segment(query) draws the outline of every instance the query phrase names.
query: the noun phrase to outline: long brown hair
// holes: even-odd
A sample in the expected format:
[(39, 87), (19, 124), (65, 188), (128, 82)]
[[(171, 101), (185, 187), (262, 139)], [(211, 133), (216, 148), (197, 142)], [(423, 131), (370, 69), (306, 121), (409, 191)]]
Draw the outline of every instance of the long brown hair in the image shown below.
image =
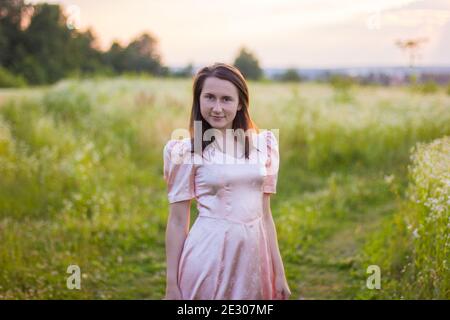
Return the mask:
[[(194, 78), (193, 89), (193, 100), (191, 112), (189, 129), (191, 136), (191, 151), (195, 153), (194, 144), (195, 134), (200, 135), (194, 132), (194, 121), (201, 121), (202, 127), (201, 137), (196, 137), (201, 139), (201, 152), (211, 143), (213, 142), (214, 137), (209, 141), (204, 141), (203, 138), (205, 131), (213, 127), (205, 120), (201, 114), (200, 107), (200, 95), (206, 78), (213, 77), (228, 81), (234, 84), (238, 91), (239, 97), (239, 103), (242, 107), (237, 112), (232, 124), (232, 130), (242, 129), (246, 133), (248, 129), (252, 129), (257, 132), (259, 131), (256, 125), (252, 120), (249, 114), (249, 90), (245, 79), (241, 72), (236, 67), (223, 63), (215, 63), (212, 65), (204, 67), (198, 71)], [(249, 159), (249, 151), (250, 143), (248, 135), (245, 135), (245, 158)]]

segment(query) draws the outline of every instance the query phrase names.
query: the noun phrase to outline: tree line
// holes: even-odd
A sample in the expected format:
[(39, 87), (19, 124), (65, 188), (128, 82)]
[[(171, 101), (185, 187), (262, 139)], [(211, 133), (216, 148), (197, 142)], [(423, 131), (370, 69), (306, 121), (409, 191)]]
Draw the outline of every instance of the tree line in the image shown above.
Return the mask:
[(9, 72), (31, 84), (38, 84), (53, 83), (62, 78), (75, 74), (108, 73), (119, 73), (127, 71), (136, 72), (141, 72), (145, 71), (157, 75), (164, 75), (168, 69), (162, 65), (160, 56), (157, 51), (157, 40), (150, 34), (145, 33), (134, 39), (125, 48), (115, 41), (108, 51), (102, 51), (98, 48), (95, 36), (92, 30), (82, 31), (68, 27), (67, 18), (59, 5), (45, 3), (32, 5), (26, 3), (22, 0), (2, 0), (0, 6), (0, 65)]
[[(22, 0), (0, 0), (0, 87), (17, 86), (28, 84), (36, 85), (53, 83), (63, 78), (78, 75), (88, 75), (99, 74), (112, 75), (126, 73), (146, 73), (156, 76), (171, 76), (180, 77), (191, 76), (193, 72), (193, 67), (190, 63), (184, 68), (175, 72), (163, 64), (161, 55), (158, 51), (158, 40), (150, 33), (144, 33), (133, 39), (125, 47), (116, 41), (112, 43), (109, 49), (105, 51), (100, 49), (92, 28), (84, 31), (71, 28), (68, 19), (60, 5), (47, 3), (29, 4)], [(257, 58), (243, 46), (236, 56), (233, 64), (240, 69), (246, 78), (256, 80), (261, 79), (264, 75)]]

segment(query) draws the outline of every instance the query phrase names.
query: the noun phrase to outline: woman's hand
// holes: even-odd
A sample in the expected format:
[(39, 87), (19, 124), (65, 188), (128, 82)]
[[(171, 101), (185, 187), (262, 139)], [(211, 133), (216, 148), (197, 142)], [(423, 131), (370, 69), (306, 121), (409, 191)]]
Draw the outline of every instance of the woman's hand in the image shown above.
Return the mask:
[(288, 300), (291, 294), (286, 278), (284, 274), (277, 274), (275, 278), (275, 299), (278, 300)]
[(171, 286), (168, 286), (166, 289), (166, 294), (163, 300), (183, 300), (182, 296), (181, 291), (178, 286), (179, 285), (175, 285)]

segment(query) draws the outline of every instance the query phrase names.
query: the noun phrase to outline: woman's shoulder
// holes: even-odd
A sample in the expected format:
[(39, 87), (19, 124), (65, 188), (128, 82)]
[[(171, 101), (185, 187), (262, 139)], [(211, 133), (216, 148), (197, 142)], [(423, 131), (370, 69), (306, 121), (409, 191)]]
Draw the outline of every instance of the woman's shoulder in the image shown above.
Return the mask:
[(167, 141), (164, 147), (165, 150), (170, 150), (174, 148), (187, 148), (191, 146), (191, 139), (189, 138), (184, 138), (182, 139), (171, 139)]
[(179, 157), (183, 157), (189, 154), (190, 154), (191, 148), (191, 139), (189, 138), (185, 138), (183, 139), (170, 139), (165, 145), (163, 150), (164, 156), (170, 158)]
[(252, 141), (254, 148), (258, 151), (263, 153), (264, 154), (268, 153), (271, 148), (276, 147), (278, 146), (277, 140), (274, 133), (272, 131), (268, 130), (263, 130), (265, 131), (260, 131), (256, 134), (253, 137)]
[(278, 143), (277, 139), (273, 131), (269, 130), (265, 130), (258, 133), (258, 143), (259, 141), (262, 145), (266, 145), (269, 144), (273, 146), (276, 146)]

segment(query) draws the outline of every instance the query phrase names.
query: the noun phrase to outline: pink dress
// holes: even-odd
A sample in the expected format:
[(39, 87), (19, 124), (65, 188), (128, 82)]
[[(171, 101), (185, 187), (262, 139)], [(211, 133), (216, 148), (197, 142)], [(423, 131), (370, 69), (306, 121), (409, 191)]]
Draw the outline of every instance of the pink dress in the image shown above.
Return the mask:
[(191, 153), (190, 139), (178, 140), (169, 140), (164, 149), (164, 177), (168, 186), (168, 199), (170, 203), (196, 198), (198, 215), (185, 241), (179, 264), (178, 281), (183, 299), (222, 300), (247, 299), (277, 299), (274, 288), (274, 271), (267, 237), (263, 219), (263, 193), (276, 193), (279, 158), (278, 144), (273, 132), (265, 131), (257, 135), (257, 143), (251, 150), (248, 164), (222, 152), (211, 142), (203, 152), (203, 159), (196, 154)]

